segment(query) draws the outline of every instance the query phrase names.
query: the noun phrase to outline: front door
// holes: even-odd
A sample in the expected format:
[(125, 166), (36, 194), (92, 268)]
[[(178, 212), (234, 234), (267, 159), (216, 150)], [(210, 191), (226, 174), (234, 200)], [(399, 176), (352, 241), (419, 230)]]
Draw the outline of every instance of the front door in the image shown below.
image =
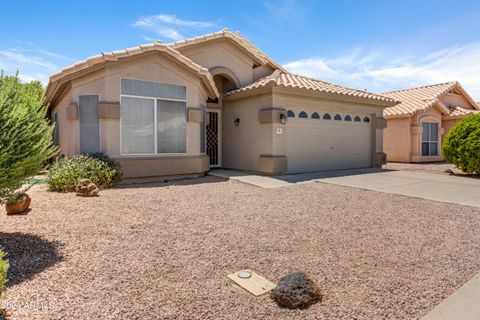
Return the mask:
[(206, 138), (206, 152), (210, 159), (210, 167), (221, 167), (221, 125), (220, 110), (208, 110), (207, 113)]

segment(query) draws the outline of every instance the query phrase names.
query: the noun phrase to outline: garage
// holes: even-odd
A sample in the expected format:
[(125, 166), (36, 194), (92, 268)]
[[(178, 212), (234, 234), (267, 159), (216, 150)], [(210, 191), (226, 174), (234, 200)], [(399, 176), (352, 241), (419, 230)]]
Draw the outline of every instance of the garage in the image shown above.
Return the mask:
[(288, 173), (364, 168), (372, 167), (372, 126), (371, 115), (358, 113), (342, 113), (327, 111), (321, 111), (295, 110), (288, 110), (288, 120), (286, 126), (286, 153), (288, 161)]

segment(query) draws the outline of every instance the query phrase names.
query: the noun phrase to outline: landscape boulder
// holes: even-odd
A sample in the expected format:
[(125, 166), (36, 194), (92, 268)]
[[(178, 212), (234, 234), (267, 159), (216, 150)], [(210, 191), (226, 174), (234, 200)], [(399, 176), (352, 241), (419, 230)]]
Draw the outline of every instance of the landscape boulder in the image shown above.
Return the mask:
[(282, 277), (279, 281), (275, 289), (271, 290), (271, 298), (279, 305), (291, 309), (302, 309), (307, 308), (311, 305), (321, 301), (322, 295), (319, 287), (304, 273), (295, 273)]
[(97, 186), (88, 179), (81, 179), (77, 185), (76, 188), (76, 192), (77, 196), (90, 197), (98, 196), (99, 190)]

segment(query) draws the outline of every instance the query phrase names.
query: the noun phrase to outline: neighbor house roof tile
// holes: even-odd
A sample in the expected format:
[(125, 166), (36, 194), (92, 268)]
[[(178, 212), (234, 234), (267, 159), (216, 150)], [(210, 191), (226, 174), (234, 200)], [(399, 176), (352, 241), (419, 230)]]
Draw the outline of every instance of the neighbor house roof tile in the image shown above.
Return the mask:
[(384, 102), (388, 105), (393, 105), (398, 102), (392, 98), (362, 90), (350, 88), (324, 81), (290, 73), (284, 72), (278, 70), (270, 75), (260, 79), (253, 83), (243, 87), (227, 92), (224, 96), (233, 96), (240, 93), (268, 86), (274, 86), (288, 88), (294, 88), (318, 92), (336, 94), (351, 97), (355, 97), (363, 99), (380, 101)]
[(475, 106), (476, 104), (468, 94), (461, 86), (458, 82), (454, 81), (455, 82), (449, 82), (430, 85), (382, 93), (382, 95), (395, 99), (401, 102), (401, 103), (395, 106), (384, 109), (384, 116), (390, 118), (406, 116), (410, 116), (419, 111), (424, 111), (437, 104), (443, 110), (446, 115), (450, 114), (451, 110), (441, 103), (440, 97), (452, 90), (456, 88), (458, 90)]

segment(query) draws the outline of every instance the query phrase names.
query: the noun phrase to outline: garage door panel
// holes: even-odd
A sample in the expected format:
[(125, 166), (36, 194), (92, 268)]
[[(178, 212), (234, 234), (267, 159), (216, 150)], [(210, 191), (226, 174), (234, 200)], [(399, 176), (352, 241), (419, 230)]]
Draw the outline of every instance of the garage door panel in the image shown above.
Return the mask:
[[(300, 172), (334, 170), (345, 169), (362, 168), (371, 166), (371, 123), (347, 121), (308, 119), (288, 118), (285, 135), (286, 134), (288, 165), (288, 173)], [(366, 115), (361, 115), (362, 119)]]

